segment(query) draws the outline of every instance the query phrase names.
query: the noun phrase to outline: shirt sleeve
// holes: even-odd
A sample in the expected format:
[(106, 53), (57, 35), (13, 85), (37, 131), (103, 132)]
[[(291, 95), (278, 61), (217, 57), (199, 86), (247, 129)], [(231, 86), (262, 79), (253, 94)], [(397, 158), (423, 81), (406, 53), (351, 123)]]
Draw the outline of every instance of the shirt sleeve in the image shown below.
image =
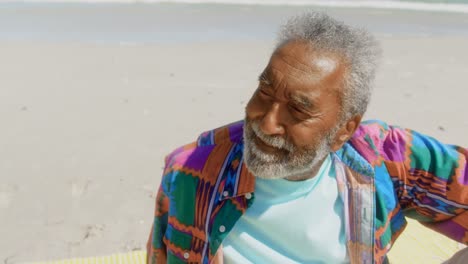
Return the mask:
[(417, 220), (424, 225), (453, 239), (468, 245), (468, 169), (467, 165), (468, 149), (459, 146), (444, 144), (433, 138), (411, 130), (388, 126), (381, 131), (385, 136), (381, 146), (383, 155), (383, 160), (390, 174), (401, 208), (406, 216)]
[(168, 175), (164, 175), (160, 184), (156, 197), (154, 216), (154, 218), (149, 238), (147, 244), (147, 264), (166, 263), (167, 261), (167, 256), (166, 247), (164, 241), (163, 241), (168, 222), (169, 200), (167, 195), (169, 186), (168, 183)]
[(154, 218), (149, 238), (147, 244), (147, 263), (150, 264), (158, 263), (156, 264), (167, 263), (167, 250), (165, 238), (166, 230), (168, 226), (168, 222), (170, 207), (171, 183), (173, 179), (174, 165), (176, 162), (178, 155), (188, 150), (191, 150), (197, 147), (197, 142), (193, 142), (178, 148), (166, 156), (164, 170), (161, 182), (156, 196)]

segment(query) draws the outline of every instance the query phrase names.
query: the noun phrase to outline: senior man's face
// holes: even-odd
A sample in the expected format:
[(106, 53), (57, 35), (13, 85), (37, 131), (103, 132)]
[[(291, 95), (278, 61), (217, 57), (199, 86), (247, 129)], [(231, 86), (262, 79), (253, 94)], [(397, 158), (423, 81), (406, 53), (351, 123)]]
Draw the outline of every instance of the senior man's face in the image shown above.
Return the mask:
[(322, 162), (331, 151), (335, 151), (342, 146), (347, 136), (354, 131), (347, 131), (346, 123), (342, 126), (338, 123), (341, 106), (340, 97), (346, 67), (338, 55), (314, 52), (314, 48), (300, 42), (289, 42), (277, 50), (272, 56), (267, 66), (259, 78), (259, 85), (246, 107), (246, 114), (244, 132), (245, 147), (244, 152), (246, 165), (255, 176), (263, 178), (287, 178), (293, 180), (312, 178)]

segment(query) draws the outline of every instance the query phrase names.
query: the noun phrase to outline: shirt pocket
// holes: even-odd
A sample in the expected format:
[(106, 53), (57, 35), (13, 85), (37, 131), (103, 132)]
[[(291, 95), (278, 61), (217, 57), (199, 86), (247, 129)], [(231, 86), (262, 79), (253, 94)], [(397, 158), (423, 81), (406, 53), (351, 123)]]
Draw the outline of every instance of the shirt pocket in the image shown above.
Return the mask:
[(177, 226), (168, 225), (163, 240), (167, 250), (167, 263), (202, 263), (202, 253), (206, 245), (205, 239), (203, 238), (204, 234), (192, 226), (176, 227)]

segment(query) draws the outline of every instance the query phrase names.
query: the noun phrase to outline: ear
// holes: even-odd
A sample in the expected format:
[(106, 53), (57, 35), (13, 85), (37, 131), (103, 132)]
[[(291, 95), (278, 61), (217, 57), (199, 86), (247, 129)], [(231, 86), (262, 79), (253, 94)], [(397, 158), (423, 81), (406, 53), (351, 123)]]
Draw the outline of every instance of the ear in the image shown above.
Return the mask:
[(363, 116), (357, 115), (347, 121), (340, 127), (335, 136), (332, 142), (331, 146), (331, 150), (334, 152), (339, 150), (352, 136), (358, 127), (361, 121), (362, 117)]

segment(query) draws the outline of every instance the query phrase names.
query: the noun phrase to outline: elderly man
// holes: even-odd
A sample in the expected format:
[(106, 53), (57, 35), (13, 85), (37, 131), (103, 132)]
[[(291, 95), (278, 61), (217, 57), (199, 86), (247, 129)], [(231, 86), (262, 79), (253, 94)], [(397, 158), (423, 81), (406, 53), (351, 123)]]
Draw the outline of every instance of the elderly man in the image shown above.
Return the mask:
[(369, 101), (379, 50), (377, 43), (367, 32), (352, 28), (323, 14), (309, 13), (292, 19), (281, 29), (280, 40), (265, 69), (260, 75), (258, 87), (247, 105), (245, 120), (203, 133), (196, 142), (179, 148), (167, 156), (165, 169), (157, 197), (154, 223), (148, 244), (148, 263), (387, 263), (386, 255), (406, 224), (405, 217), (414, 218), (429, 227), (463, 243), (468, 243), (468, 186), (467, 149), (451, 145), (445, 145), (432, 138), (410, 130), (390, 126), (380, 121), (361, 122)]

